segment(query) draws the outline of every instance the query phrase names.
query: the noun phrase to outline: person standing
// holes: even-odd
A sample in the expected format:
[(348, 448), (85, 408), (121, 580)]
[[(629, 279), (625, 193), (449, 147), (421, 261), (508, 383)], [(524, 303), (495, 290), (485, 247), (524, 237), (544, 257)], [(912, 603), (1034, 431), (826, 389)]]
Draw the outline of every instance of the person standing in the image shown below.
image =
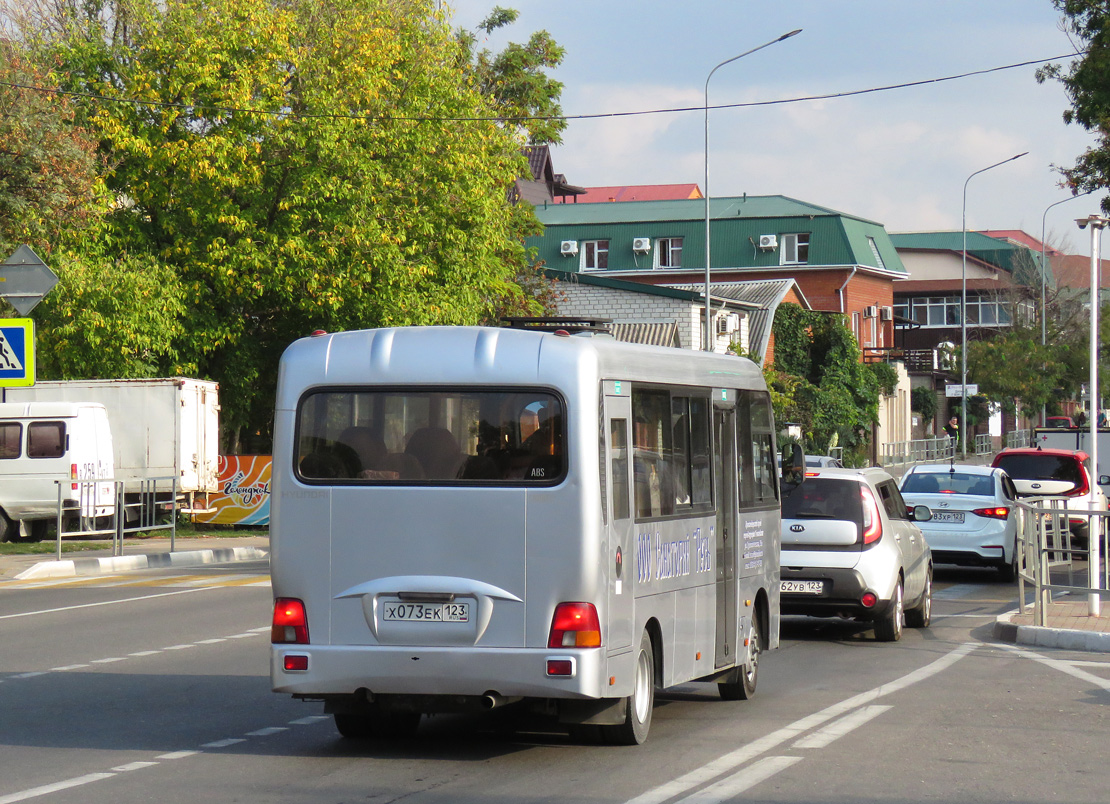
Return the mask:
[(944, 427), (945, 432), (954, 442), (958, 443), (959, 439), (959, 424), (957, 416), (952, 416), (949, 421)]

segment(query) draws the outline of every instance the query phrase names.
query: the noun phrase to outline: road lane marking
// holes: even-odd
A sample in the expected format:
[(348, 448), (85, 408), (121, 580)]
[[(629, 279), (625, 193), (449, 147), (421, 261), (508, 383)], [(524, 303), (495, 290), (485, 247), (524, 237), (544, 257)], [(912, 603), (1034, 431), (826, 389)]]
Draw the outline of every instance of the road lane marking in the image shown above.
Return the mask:
[(202, 749), (220, 749), (247, 741), (243, 738), (228, 738), (221, 740), (215, 741), (203, 744), (199, 747)]
[[(0, 796), (0, 804), (16, 804), (20, 802), (114, 777), (121, 773), (145, 769), (159, 765), (159, 760), (173, 760), (187, 758), (204, 754), (204, 749), (219, 749), (248, 741), (243, 738), (229, 738), (200, 745), (199, 749), (170, 752), (156, 756), (153, 761), (137, 761), (112, 768), (109, 772), (90, 773), (85, 775)], [(288, 731), (288, 726), (262, 728), (247, 735), (261, 737)], [(288, 725), (306, 725), (330, 719), (326, 716), (313, 716), (290, 721)]]
[(1104, 679), (1080, 669), (1076, 663), (1055, 659), (1030, 651), (1001, 643), (999, 646), (1022, 657), (1034, 660), (1048, 667), (1059, 671), (1096, 686), (1106, 691), (1110, 691), (1110, 679)]
[(887, 705), (870, 705), (847, 715), (793, 744), (792, 748), (801, 749), (816, 749), (825, 747), (837, 739), (860, 727), (879, 715), (894, 707)]
[(81, 786), (97, 781), (114, 777), (116, 773), (106, 772), (94, 773), (34, 788), (0, 797), (0, 804), (12, 804), (30, 799)]
[(681, 800), (675, 804), (716, 804), (735, 797), (782, 771), (801, 761), (801, 757), (774, 756), (765, 758)]
[(735, 772), (738, 767), (792, 739), (827, 722), (872, 702), (877, 698), (895, 693), (944, 671), (979, 647), (982, 643), (964, 643), (944, 656), (898, 679), (847, 699), (794, 722), (679, 777), (628, 800), (625, 804), (660, 804), (705, 784), (727, 773)]
[(119, 772), (127, 772), (136, 770), (140, 770), (145, 768), (154, 766), (158, 764), (157, 762), (149, 761), (137, 761), (112, 768), (112, 771)]
[(215, 589), (220, 587), (196, 587), (168, 592), (110, 601), (104, 601), (42, 610), (38, 610), (5, 615), (0, 615), (0, 620), (71, 611), (88, 608), (116, 605), (190, 593)]
[(264, 626), (245, 632), (222, 638), (203, 640), (193, 643), (174, 645), (159, 649), (133, 652), (124, 657), (112, 657), (93, 660), (89, 662), (54, 667), (44, 671), (34, 671), (17, 674), (4, 678), (0, 678), (1, 682), (33, 678), (49, 674), (85, 669), (94, 665), (103, 665), (125, 661), (129, 658), (135, 658), (152, 656), (171, 651), (177, 651), (196, 647), (200, 645), (214, 644), (233, 639), (239, 639), (253, 637), (271, 630), (270, 626)]

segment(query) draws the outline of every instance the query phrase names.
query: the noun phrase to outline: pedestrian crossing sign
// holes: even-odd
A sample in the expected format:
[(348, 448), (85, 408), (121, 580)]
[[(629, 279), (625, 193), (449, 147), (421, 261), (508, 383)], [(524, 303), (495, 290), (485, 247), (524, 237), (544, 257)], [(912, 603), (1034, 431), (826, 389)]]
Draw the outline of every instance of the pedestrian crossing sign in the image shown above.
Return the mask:
[(34, 328), (33, 319), (0, 319), (0, 387), (30, 386), (35, 383)]

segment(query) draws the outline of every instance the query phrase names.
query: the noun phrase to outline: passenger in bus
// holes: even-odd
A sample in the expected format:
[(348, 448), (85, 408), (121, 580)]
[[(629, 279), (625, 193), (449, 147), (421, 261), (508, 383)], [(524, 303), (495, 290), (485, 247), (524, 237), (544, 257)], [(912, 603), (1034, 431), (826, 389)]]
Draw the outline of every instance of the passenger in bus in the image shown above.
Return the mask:
[(371, 427), (361, 426), (352, 426), (345, 429), (338, 439), (339, 443), (349, 446), (357, 455), (360, 465), (358, 474), (366, 470), (378, 469), (381, 461), (388, 452), (384, 441)]
[(416, 458), (419, 462), (427, 479), (452, 479), (457, 477), (466, 457), (451, 432), (444, 427), (423, 427), (415, 431), (410, 435), (404, 452)]

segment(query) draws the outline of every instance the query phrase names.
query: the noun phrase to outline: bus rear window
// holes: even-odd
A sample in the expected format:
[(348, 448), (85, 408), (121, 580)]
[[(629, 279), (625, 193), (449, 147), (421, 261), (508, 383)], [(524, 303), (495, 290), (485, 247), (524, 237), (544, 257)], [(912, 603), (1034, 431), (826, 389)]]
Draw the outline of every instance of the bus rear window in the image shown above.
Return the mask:
[(297, 475), (308, 482), (376, 484), (554, 484), (565, 476), (565, 419), (562, 402), (549, 391), (409, 389), (370, 390), (345, 388), (316, 391), (302, 398), (298, 411), (294, 459)]

